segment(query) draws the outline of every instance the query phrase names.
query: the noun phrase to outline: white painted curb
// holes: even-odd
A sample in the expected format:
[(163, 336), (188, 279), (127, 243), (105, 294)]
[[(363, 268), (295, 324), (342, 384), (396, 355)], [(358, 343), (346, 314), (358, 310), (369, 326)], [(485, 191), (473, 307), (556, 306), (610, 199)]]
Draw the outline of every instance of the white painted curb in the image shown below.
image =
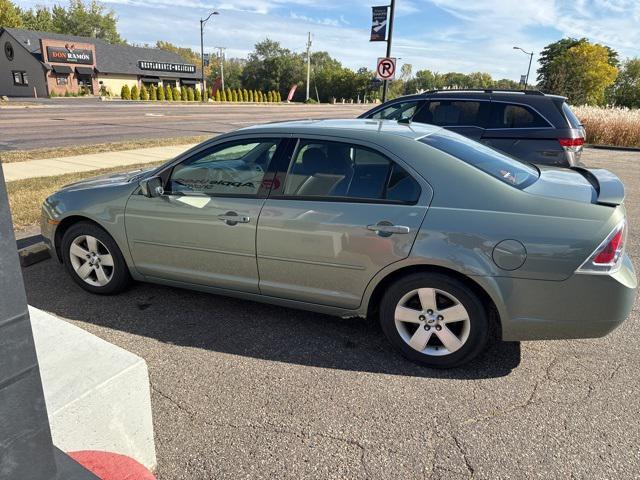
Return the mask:
[(154, 471), (156, 463), (148, 373), (146, 363), (142, 358), (103, 340), (57, 317), (30, 306), (29, 310), (44, 392), (54, 444), (63, 451), (96, 450), (119, 453), (133, 458), (149, 469)]

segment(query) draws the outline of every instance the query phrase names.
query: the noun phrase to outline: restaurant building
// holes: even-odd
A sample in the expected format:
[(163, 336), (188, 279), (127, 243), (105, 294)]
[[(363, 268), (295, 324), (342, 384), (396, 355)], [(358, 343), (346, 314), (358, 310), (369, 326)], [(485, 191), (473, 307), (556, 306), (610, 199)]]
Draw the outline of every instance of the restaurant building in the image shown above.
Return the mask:
[(78, 94), (82, 91), (96, 96), (105, 91), (114, 96), (119, 96), (123, 85), (134, 86), (150, 85), (200, 88), (200, 69), (194, 65), (186, 63), (178, 54), (154, 48), (110, 44), (99, 39), (9, 28), (0, 29), (0, 96), (21, 97), (46, 97), (52, 95)]

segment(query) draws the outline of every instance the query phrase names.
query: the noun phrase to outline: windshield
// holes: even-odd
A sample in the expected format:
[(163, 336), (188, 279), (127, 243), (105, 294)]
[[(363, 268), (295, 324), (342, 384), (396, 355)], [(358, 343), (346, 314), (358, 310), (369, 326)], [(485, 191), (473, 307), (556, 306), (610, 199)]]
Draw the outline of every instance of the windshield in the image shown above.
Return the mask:
[(468, 138), (446, 130), (441, 130), (436, 133), (421, 138), (419, 141), (451, 155), (512, 186), (522, 189), (530, 185), (536, 181), (539, 175), (538, 170), (532, 166), (519, 161), (500, 152)]

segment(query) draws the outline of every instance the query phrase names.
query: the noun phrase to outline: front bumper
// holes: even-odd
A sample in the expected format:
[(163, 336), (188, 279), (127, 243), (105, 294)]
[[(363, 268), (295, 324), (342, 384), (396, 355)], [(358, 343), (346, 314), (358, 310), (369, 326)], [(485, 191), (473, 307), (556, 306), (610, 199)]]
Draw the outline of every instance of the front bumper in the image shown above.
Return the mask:
[(45, 203), (42, 208), (41, 218), (40, 223), (41, 234), (43, 238), (43, 241), (50, 251), (53, 257), (58, 258), (58, 257), (55, 251), (55, 233), (57, 225), (56, 221), (48, 212), (47, 208)]
[(616, 328), (629, 316), (635, 302), (638, 283), (634, 269), (629, 257), (625, 255), (621, 268), (616, 273), (609, 275), (575, 274), (563, 282), (501, 278), (495, 279), (503, 298), (503, 308), (501, 308), (502, 338), (509, 341), (520, 340), (587, 338), (602, 337)]

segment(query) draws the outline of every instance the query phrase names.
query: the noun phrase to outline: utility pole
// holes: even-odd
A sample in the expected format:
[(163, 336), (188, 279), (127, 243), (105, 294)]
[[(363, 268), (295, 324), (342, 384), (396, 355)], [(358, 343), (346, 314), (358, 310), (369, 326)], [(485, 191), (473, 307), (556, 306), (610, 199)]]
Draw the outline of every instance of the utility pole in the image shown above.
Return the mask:
[[(394, 18), (395, 4), (395, 0), (391, 0), (390, 7), (389, 26), (389, 30), (388, 34), (387, 43), (386, 57), (390, 59), (391, 53), (392, 42), (393, 28)], [(386, 101), (388, 88), (388, 80), (383, 80), (383, 95), (382, 100), (383, 104)]]
[(220, 60), (221, 82), (221, 87), (223, 91), (225, 90), (224, 77), (224, 65), (225, 53), (226, 47), (215, 47), (217, 48), (219, 52), (218, 56)]
[(204, 26), (209, 19), (214, 15), (219, 15), (219, 12), (213, 11), (204, 19), (200, 19), (200, 26), (201, 48), (201, 83), (202, 93), (201, 98), (203, 103), (207, 101), (206, 96), (207, 96), (204, 69), (204, 55), (203, 36), (203, 32)]
[(306, 100), (307, 102), (310, 98), (310, 92), (309, 94), (310, 88), (310, 49), (312, 44), (311, 39), (311, 34), (312, 33), (308, 32), (307, 51), (307, 69), (306, 90)]
[(513, 49), (522, 51), (524, 53), (529, 56), (529, 61), (527, 73), (525, 78), (525, 82), (524, 89), (525, 91), (527, 89), (529, 76), (532, 62), (532, 60), (534, 53), (533, 51), (529, 52), (517, 46), (514, 46)]

